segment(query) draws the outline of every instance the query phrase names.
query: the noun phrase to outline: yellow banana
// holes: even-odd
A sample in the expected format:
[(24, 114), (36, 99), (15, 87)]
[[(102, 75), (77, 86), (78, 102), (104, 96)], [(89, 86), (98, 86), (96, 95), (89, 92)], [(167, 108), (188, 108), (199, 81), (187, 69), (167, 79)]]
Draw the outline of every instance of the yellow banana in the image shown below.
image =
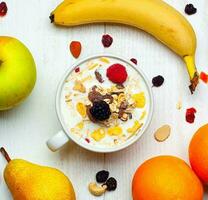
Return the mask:
[(134, 26), (147, 32), (152, 35), (163, 43), (184, 59), (189, 73), (191, 83), (190, 88), (191, 92), (195, 91), (196, 85), (197, 87), (199, 76), (195, 64), (196, 36), (192, 27), (188, 21), (176, 10), (163, 1), (161, 0), (65, 0), (52, 12), (50, 17), (51, 21), (58, 25), (67, 26), (74, 26), (83, 24), (104, 22), (124, 24)]

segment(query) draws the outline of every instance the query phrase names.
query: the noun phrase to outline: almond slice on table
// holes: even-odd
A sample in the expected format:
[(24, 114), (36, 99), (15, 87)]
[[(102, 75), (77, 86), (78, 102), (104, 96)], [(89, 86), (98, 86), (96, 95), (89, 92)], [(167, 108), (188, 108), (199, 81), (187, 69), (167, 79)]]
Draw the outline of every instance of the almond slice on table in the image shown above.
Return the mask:
[(171, 131), (171, 127), (169, 125), (165, 125), (156, 130), (156, 132), (154, 134), (155, 139), (159, 142), (162, 142), (166, 140), (170, 135)]

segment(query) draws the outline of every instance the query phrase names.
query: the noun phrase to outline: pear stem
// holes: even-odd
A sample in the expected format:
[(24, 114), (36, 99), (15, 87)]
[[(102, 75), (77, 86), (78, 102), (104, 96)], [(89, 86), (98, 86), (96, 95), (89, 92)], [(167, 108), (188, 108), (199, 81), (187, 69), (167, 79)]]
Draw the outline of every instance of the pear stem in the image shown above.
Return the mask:
[(11, 159), (9, 155), (6, 150), (2, 147), (1, 146), (0, 151), (7, 161), (8, 162), (12, 161), (11, 160)]

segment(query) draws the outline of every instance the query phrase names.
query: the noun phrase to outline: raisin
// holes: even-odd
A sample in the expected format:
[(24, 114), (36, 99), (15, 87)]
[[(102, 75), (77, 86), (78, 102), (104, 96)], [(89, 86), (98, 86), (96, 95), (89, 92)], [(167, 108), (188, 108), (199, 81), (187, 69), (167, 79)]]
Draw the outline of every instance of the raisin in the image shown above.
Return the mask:
[(102, 42), (103, 46), (107, 48), (108, 47), (110, 47), (113, 42), (113, 39), (110, 35), (106, 34), (102, 36)]
[(197, 11), (197, 10), (194, 6), (193, 4), (187, 4), (185, 8), (185, 13), (189, 15), (192, 15), (196, 13)]
[(104, 185), (108, 186), (107, 187), (108, 192), (109, 191), (113, 191), (116, 190), (117, 186), (117, 182), (115, 178), (112, 177), (108, 179)]
[(6, 15), (8, 10), (7, 6), (5, 2), (1, 2), (0, 5), (0, 17), (2, 17)]
[(130, 61), (134, 63), (136, 66), (137, 64), (137, 59), (133, 58), (131, 58)]
[(152, 86), (159, 87), (164, 83), (164, 79), (163, 76), (159, 75), (155, 77), (152, 79), (152, 83), (154, 85)]
[(109, 176), (109, 172), (104, 170), (100, 171), (96, 174), (96, 180), (98, 183), (102, 183), (106, 182)]

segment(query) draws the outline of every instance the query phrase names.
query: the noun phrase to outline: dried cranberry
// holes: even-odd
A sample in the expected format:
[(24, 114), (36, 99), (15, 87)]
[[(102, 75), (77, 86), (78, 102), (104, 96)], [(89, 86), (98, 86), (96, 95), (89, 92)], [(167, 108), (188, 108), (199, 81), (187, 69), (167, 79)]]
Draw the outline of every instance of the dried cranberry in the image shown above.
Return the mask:
[(133, 58), (131, 58), (130, 61), (134, 63), (136, 66), (137, 64), (137, 59)]
[(204, 83), (208, 83), (208, 75), (206, 73), (202, 72), (200, 74), (200, 78)]
[(75, 70), (76, 73), (80, 72), (80, 68), (78, 67), (76, 67)]
[(159, 75), (155, 77), (152, 79), (152, 83), (154, 85), (152, 86), (159, 87), (164, 83), (164, 79), (163, 76)]
[(87, 138), (85, 138), (85, 141), (88, 143), (90, 143), (90, 140)]
[(110, 47), (113, 42), (113, 39), (110, 35), (106, 34), (102, 36), (102, 43), (104, 47)]
[(195, 108), (192, 107), (192, 108), (187, 109), (186, 112), (186, 121), (189, 123), (194, 123), (195, 119), (195, 113), (197, 112)]
[(197, 10), (194, 6), (193, 4), (187, 4), (185, 8), (185, 13), (189, 15), (195, 14), (197, 11)]
[(0, 5), (0, 17), (2, 17), (6, 15), (8, 10), (7, 6), (5, 2), (1, 2)]

